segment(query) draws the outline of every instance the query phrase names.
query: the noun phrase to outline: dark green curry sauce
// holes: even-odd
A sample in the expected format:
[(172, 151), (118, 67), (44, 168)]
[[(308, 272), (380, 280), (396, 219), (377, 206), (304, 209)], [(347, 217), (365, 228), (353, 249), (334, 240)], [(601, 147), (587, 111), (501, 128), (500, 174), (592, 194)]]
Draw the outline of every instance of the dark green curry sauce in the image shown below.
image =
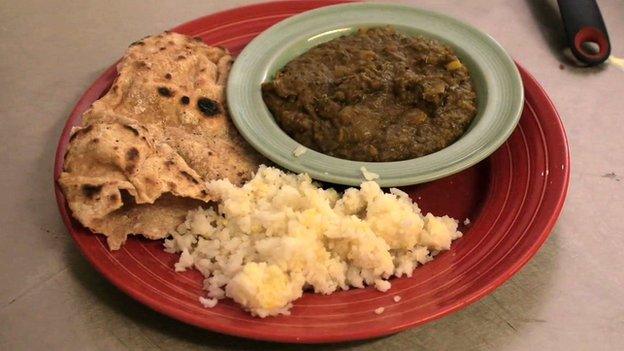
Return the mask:
[(450, 48), (435, 40), (422, 37), (409, 37), (387, 27), (381, 28), (360, 29), (355, 33), (318, 45), (290, 62), (270, 81), (262, 85), (263, 99), (282, 129), (301, 144), (323, 153), (345, 159), (367, 161), (394, 161), (415, 158), (440, 150), (457, 140), (466, 130), (476, 114), (476, 97), (467, 68), (461, 63)]

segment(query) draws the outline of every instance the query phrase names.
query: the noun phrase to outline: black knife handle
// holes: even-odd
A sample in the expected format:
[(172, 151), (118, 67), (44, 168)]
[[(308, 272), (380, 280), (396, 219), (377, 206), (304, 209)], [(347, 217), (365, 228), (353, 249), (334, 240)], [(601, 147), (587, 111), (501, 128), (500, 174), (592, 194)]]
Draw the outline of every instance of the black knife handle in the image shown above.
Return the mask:
[[(607, 31), (599, 8), (595, 0), (558, 0), (558, 4), (566, 32), (568, 44), (575, 57), (581, 61), (589, 65), (596, 65), (605, 61), (610, 56), (611, 48)], [(592, 42), (598, 45), (598, 51), (590, 50), (587, 45), (582, 45), (587, 42)]]

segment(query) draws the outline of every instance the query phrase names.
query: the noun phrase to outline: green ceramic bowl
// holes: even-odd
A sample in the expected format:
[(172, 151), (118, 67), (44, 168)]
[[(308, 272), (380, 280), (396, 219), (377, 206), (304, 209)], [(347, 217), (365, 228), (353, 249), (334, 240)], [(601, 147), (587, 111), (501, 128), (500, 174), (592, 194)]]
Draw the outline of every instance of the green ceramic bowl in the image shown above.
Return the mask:
[[(509, 137), (519, 120), (523, 104), (523, 87), (519, 73), (513, 61), (497, 42), (477, 29), (450, 17), (416, 8), (389, 4), (357, 3), (325, 7), (298, 15), (279, 23), (265, 31), (248, 44), (235, 61), (230, 74), (227, 89), (228, 105), (233, 121), (242, 135), (254, 148), (277, 164), (294, 172), (305, 172), (315, 179), (339, 184), (358, 185), (363, 181), (362, 167), (381, 176), (377, 181), (381, 186), (398, 186), (426, 182), (458, 172), (479, 162), (491, 154)], [(394, 162), (361, 162), (336, 158), (309, 149), (301, 156), (295, 157), (292, 152), (300, 145), (282, 131), (263, 102), (260, 85), (273, 77), (275, 73), (287, 63), (316, 45), (350, 33), (359, 27), (389, 25), (407, 34), (419, 34), (437, 39), (451, 46), (464, 64), (469, 68), (478, 97), (478, 114), (468, 130), (458, 141), (439, 151), (419, 158)]]

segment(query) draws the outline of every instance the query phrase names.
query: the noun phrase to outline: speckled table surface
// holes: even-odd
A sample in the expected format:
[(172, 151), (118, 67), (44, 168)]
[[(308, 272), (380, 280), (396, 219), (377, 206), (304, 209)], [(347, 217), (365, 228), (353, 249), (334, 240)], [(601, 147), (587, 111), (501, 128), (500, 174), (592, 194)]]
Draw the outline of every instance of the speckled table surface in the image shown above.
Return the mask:
[[(0, 1), (0, 195), (0, 339), (1, 350), (154, 350), (286, 349), (405, 350), (624, 350), (624, 244), (624, 115), (624, 71), (612, 65), (589, 70), (564, 65), (560, 69), (562, 33), (554, 1), (541, 0), (455, 1), (414, 0), (401, 2), (447, 13), (472, 24), (493, 36), (542, 83), (558, 108), (568, 133), (572, 158), (571, 186), (565, 209), (551, 237), (532, 261), (519, 273), (491, 295), (461, 311), (430, 324), (389, 337), (366, 342), (306, 347), (252, 342), (193, 328), (161, 315), (130, 299), (102, 278), (77, 251), (59, 217), (53, 194), (52, 170), (55, 147), (68, 114), (83, 91), (107, 67), (117, 59), (130, 41), (206, 14), (252, 2), (207, 0), (178, 2), (168, 1)], [(624, 2), (617, 0), (599, 0), (612, 41), (614, 55), (624, 57)]]

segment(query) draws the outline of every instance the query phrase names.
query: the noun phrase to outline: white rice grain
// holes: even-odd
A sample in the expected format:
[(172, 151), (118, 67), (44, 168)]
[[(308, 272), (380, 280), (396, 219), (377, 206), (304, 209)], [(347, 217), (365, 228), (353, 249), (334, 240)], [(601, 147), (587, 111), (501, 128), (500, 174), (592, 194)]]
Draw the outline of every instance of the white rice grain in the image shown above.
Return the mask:
[(391, 288), (391, 284), (389, 281), (380, 279), (376, 279), (374, 283), (376, 289), (382, 292), (385, 292)]
[(370, 181), (381, 178), (380, 177), (379, 174), (368, 171), (363, 165), (360, 169), (361, 172), (365, 180)]
[(208, 308), (212, 308), (216, 306), (218, 302), (219, 301), (215, 298), (207, 298), (199, 296), (199, 302), (201, 303), (203, 307)]
[(307, 150), (308, 149), (301, 145), (298, 145), (292, 152), (294, 156), (298, 158), (299, 157), (304, 154)]

